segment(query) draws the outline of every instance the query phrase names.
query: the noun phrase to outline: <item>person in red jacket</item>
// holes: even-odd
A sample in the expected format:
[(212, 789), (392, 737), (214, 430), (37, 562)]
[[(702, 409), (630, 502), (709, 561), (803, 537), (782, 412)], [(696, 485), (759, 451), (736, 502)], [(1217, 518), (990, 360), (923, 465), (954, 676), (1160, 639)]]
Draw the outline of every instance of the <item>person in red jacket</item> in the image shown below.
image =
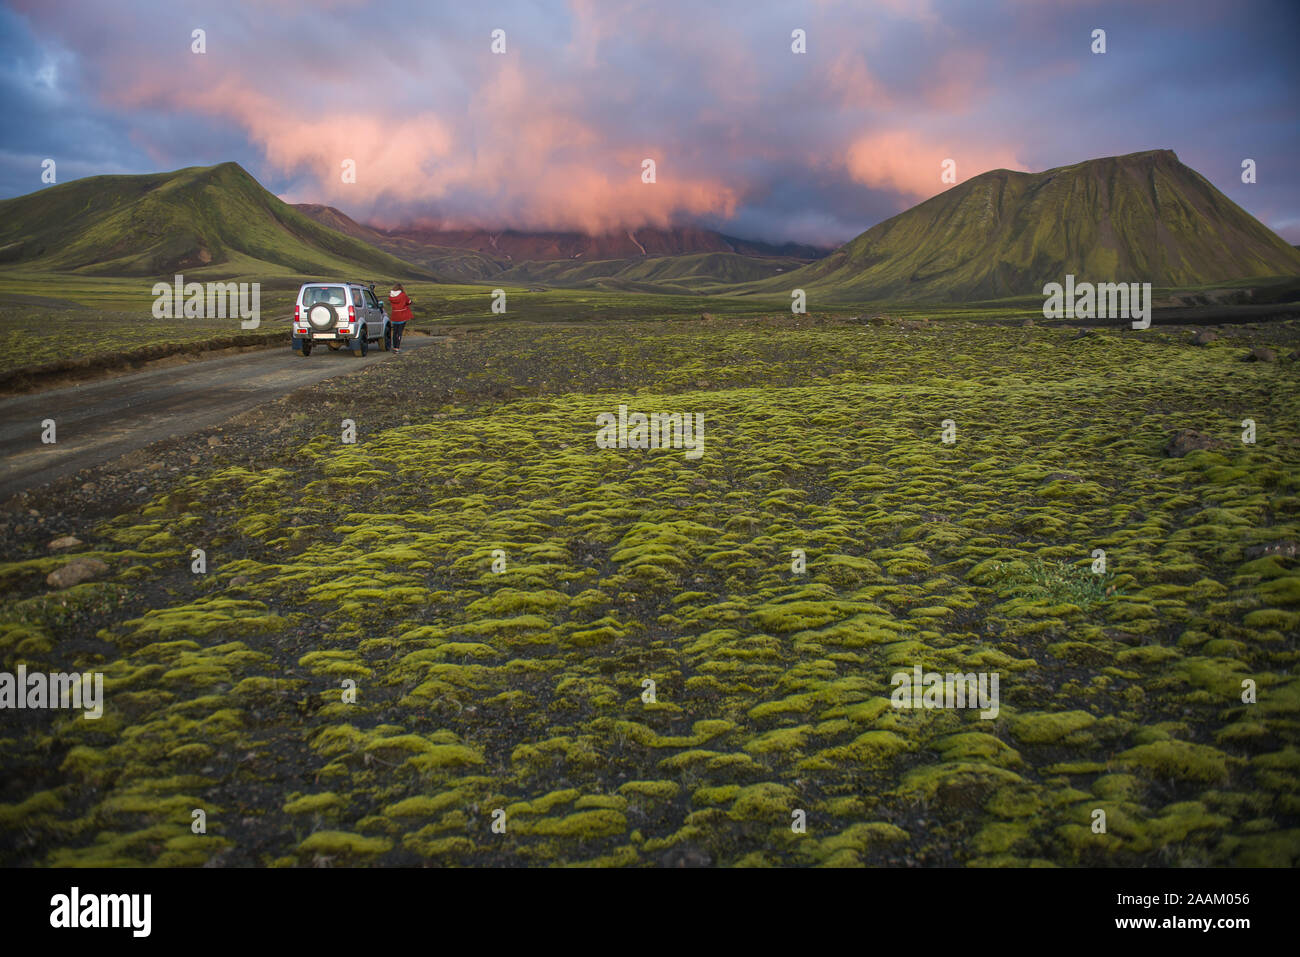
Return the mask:
[(406, 322), (413, 318), (411, 307), (413, 301), (409, 297), (400, 283), (394, 283), (389, 294), (391, 328), (392, 332), (392, 345), (394, 353), (400, 353), (400, 345)]

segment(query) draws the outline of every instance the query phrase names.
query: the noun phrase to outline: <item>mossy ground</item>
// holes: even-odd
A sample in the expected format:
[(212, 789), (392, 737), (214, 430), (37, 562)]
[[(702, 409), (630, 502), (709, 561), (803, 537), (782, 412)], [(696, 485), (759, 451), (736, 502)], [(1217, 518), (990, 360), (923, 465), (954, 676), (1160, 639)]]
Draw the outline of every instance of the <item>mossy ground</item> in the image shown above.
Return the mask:
[[(0, 858), (6, 864), (826, 864), (1293, 865), (1300, 850), (1297, 647), (1300, 562), (1255, 547), (1300, 538), (1300, 392), (1295, 365), (1244, 364), (1231, 337), (1204, 349), (1169, 331), (1100, 335), (946, 322), (925, 329), (734, 320), (489, 329), (363, 373), (364, 393), (330, 382), (289, 401), (321, 413), (254, 462), (211, 460), (150, 503), (82, 537), (112, 571), (105, 581), (48, 597), (49, 558), (23, 555), (0, 567), (2, 665), (105, 672), (105, 717), (23, 712), (5, 716)], [(595, 417), (623, 402), (636, 411), (703, 412), (706, 452), (597, 450)], [(1000, 673), (1001, 712), (894, 710), (889, 677), (916, 664), (935, 671)], [(1165, 458), (1168, 434), (1189, 427), (1224, 439), (1225, 450)], [(1106, 550), (1106, 588), (1087, 579), (1094, 549)], [(358, 444), (340, 445), (337, 419), (357, 421)], [(208, 574), (190, 573), (188, 548), (207, 550)], [(192, 809), (206, 810), (208, 834), (190, 834)], [(1242, 418), (1256, 420), (1257, 443), (1240, 442)], [(957, 442), (941, 443), (942, 420), (956, 422)], [(1096, 808), (1107, 811), (1107, 833), (1091, 831)], [(807, 833), (791, 832), (793, 811), (806, 812)], [(791, 572), (793, 550), (806, 552), (806, 573)], [(1256, 684), (1258, 703), (1242, 703), (1245, 679)]]

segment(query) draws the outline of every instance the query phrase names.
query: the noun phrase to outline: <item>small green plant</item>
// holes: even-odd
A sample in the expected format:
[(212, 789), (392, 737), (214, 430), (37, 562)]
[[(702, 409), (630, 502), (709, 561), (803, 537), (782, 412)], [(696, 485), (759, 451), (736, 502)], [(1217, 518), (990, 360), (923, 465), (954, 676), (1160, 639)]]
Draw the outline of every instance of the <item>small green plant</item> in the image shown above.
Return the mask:
[(1013, 588), (1019, 595), (1030, 598), (1043, 597), (1055, 603), (1070, 603), (1085, 608), (1103, 602), (1117, 593), (1113, 572), (1098, 574), (1091, 571), (1090, 567), (1062, 561), (1053, 562), (1036, 559), (1027, 563), (1002, 564), (998, 569), (999, 584)]

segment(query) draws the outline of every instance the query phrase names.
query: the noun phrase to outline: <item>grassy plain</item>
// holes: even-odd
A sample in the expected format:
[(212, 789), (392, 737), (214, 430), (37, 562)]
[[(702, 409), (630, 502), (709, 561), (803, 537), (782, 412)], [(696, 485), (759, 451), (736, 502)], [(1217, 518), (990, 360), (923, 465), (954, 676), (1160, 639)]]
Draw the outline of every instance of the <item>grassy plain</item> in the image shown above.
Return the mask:
[[(377, 291), (384, 295), (394, 278), (402, 280), (416, 303), (416, 329), (431, 330), (444, 323), (500, 323), (504, 317), (492, 311), (494, 289), (504, 289), (507, 315), (511, 321), (580, 323), (612, 320), (752, 315), (789, 308), (786, 302), (724, 296), (641, 294), (591, 289), (548, 289), (510, 285), (440, 284), (359, 273), (342, 273), (329, 276), (288, 273), (186, 270), (186, 281), (259, 282), (261, 289), (261, 323), (256, 330), (243, 330), (238, 319), (154, 319), (152, 287), (159, 278), (107, 277), (80, 274), (31, 272), (23, 266), (0, 270), (0, 375), (21, 370), (34, 372), (51, 366), (90, 361), (113, 361), (142, 349), (154, 353), (185, 347), (229, 345), (232, 336), (289, 342), (289, 323), (298, 287), (305, 282), (329, 277), (377, 281)], [(918, 310), (911, 306), (897, 315), (967, 313), (967, 309)]]

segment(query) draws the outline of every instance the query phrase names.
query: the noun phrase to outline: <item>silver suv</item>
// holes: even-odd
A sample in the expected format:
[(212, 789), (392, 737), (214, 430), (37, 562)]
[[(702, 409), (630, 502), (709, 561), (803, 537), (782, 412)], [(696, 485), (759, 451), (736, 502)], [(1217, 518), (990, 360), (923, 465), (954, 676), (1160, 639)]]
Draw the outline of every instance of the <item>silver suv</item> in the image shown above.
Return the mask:
[(384, 351), (391, 349), (391, 331), (388, 317), (381, 302), (374, 293), (374, 284), (349, 281), (313, 282), (301, 285), (296, 302), (293, 325), (293, 349), (307, 357), (316, 343), (323, 342), (334, 352), (345, 346), (357, 357), (366, 356), (371, 341)]

